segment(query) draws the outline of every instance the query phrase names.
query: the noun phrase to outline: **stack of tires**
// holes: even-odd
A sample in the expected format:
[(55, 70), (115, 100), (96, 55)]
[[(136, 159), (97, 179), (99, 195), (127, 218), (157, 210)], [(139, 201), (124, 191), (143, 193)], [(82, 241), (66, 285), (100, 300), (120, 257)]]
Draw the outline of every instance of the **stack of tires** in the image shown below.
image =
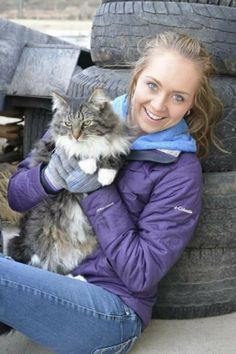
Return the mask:
[(103, 0), (95, 16), (93, 23), (91, 41), (91, 54), (95, 65), (80, 72), (74, 77), (70, 87), (69, 95), (78, 96), (92, 92), (94, 88), (101, 87), (112, 98), (127, 92), (132, 63), (138, 58), (137, 44), (147, 37), (151, 37), (160, 32), (168, 30), (175, 30), (186, 33), (201, 40), (208, 49), (212, 55), (218, 72), (212, 80), (212, 85), (217, 95), (224, 103), (224, 116), (218, 127), (218, 134), (229, 154), (223, 153), (212, 147), (210, 154), (202, 163), (204, 183), (203, 210), (200, 222), (193, 239), (178, 262), (162, 281), (159, 288), (159, 297), (154, 308), (153, 317), (157, 318), (190, 318), (224, 314), (236, 311), (236, 129), (235, 103), (236, 73), (235, 55), (236, 51), (236, 2), (227, 0), (143, 1), (123, 1)]

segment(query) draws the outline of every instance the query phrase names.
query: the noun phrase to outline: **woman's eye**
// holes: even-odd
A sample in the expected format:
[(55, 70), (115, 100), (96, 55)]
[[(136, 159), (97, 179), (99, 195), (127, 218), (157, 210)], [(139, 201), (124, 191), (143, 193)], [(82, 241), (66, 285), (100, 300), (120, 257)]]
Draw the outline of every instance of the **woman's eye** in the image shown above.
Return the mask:
[(184, 98), (180, 95), (174, 95), (173, 97), (174, 101), (179, 102), (183, 102), (184, 100)]
[(150, 89), (153, 90), (157, 90), (158, 86), (157, 84), (152, 82), (148, 82), (147, 84)]

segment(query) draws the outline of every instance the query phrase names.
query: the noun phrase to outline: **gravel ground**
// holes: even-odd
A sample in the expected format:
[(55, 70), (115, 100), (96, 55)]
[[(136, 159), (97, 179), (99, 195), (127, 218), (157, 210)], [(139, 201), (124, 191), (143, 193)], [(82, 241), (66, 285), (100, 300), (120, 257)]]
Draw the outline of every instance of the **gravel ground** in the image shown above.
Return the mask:
[(11, 20), (14, 22), (44, 33), (61, 38), (71, 43), (79, 45), (89, 49), (90, 47), (90, 38), (92, 23), (92, 21), (69, 21), (49, 20), (51, 21), (45, 20)]

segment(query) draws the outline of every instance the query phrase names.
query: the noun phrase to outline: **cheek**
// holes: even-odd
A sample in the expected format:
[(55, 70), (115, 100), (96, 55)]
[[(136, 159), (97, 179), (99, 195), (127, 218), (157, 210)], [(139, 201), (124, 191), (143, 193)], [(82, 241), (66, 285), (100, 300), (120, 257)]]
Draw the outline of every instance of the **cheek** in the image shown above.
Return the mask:
[(181, 120), (186, 114), (186, 112), (190, 109), (190, 105), (189, 103), (187, 104), (179, 104), (181, 105), (175, 104), (171, 104), (169, 107), (169, 116), (176, 120)]
[(138, 119), (140, 112), (140, 105), (136, 98), (137, 97), (133, 97), (133, 100), (131, 102), (131, 117), (133, 122), (137, 122), (138, 120)]
[(177, 123), (182, 120), (186, 112), (181, 111), (183, 110), (179, 111), (173, 110), (171, 113), (169, 110), (169, 120), (172, 122)]
[(131, 110), (132, 110), (137, 113), (139, 110), (140, 112), (141, 107), (143, 103), (143, 94), (142, 96), (138, 90), (136, 90), (133, 95), (131, 102)]

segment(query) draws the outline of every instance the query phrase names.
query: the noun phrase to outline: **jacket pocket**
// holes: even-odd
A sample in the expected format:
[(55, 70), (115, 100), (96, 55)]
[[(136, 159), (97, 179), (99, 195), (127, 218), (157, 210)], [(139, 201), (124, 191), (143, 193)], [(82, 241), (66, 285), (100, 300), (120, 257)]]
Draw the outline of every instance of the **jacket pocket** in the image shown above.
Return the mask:
[(124, 354), (129, 352), (132, 348), (134, 344), (138, 337), (136, 336), (128, 340), (117, 345), (106, 347), (101, 348), (97, 349), (92, 353), (94, 354)]

